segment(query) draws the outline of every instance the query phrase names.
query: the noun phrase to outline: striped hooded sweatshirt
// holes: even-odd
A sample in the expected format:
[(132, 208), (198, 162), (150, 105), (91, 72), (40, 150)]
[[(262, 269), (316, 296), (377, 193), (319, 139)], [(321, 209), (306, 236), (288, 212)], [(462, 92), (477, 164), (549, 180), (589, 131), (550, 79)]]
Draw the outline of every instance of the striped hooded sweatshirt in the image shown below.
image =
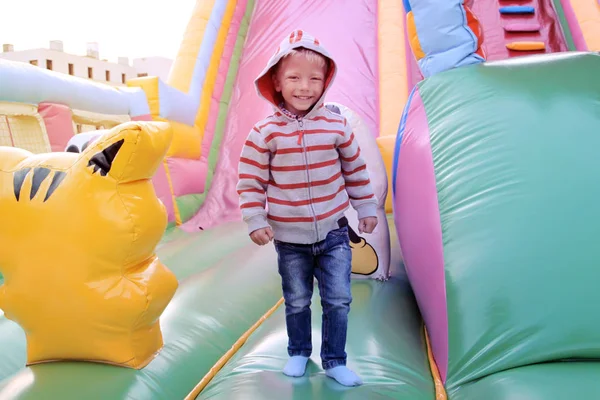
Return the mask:
[[(275, 240), (299, 244), (311, 244), (324, 240), (330, 231), (338, 228), (338, 221), (351, 204), (360, 218), (376, 215), (377, 202), (357, 140), (345, 118), (324, 107), (324, 98), (336, 75), (337, 67), (335, 62), (317, 39), (302, 31), (295, 31), (282, 41), (279, 47), (255, 81), (255, 86), (259, 96), (270, 103), (274, 109), (273, 114), (256, 124), (250, 132), (243, 147), (239, 165), (239, 180), (237, 186), (241, 211), (250, 233), (258, 229), (272, 226)], [(325, 56), (329, 64), (322, 96), (304, 117), (295, 117), (281, 108), (281, 94), (275, 91), (272, 80), (272, 69), (290, 49), (300, 47), (308, 48)]]

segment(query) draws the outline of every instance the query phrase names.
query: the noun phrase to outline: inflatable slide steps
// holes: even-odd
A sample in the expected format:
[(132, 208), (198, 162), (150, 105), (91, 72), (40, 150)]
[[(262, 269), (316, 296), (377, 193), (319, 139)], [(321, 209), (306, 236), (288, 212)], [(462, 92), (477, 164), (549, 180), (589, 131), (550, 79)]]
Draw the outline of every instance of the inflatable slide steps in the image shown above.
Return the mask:
[(256, 246), (249, 241), (246, 228), (242, 223), (231, 223), (193, 234), (171, 233), (169, 240), (158, 247), (157, 255), (177, 276), (180, 288), (160, 319), (165, 345), (156, 358), (144, 369), (137, 370), (97, 363), (65, 362), (41, 364), (23, 368), (26, 358), (26, 346), (24, 332), (14, 323), (0, 315), (0, 398), (21, 399), (56, 398), (67, 399), (176, 399), (181, 399), (188, 395), (197, 384), (240, 337), (279, 301), (281, 294), (279, 277), (277, 273), (275, 253), (269, 248)]
[(501, 0), (493, 5), (487, 1), (473, 1), (472, 9), (482, 25), (484, 30), (484, 47), (486, 51), (487, 61), (499, 60), (526, 55), (544, 53), (554, 53), (568, 50), (567, 42), (558, 22), (558, 17), (551, 0), (528, 0), (515, 5), (505, 0)]
[[(525, 41), (520, 40), (507, 43), (506, 46), (509, 50), (518, 51), (540, 51), (545, 52), (546, 48), (546, 43), (543, 41)], [(524, 32), (531, 33), (539, 33), (541, 27), (539, 23), (531, 21), (533, 22), (516, 22), (508, 23), (504, 26), (504, 30), (508, 33), (513, 33), (515, 32), (520, 33)], [(531, 15), (535, 14), (535, 7), (522, 5), (520, 6), (508, 6), (500, 7), (499, 11), (503, 16), (510, 15)]]

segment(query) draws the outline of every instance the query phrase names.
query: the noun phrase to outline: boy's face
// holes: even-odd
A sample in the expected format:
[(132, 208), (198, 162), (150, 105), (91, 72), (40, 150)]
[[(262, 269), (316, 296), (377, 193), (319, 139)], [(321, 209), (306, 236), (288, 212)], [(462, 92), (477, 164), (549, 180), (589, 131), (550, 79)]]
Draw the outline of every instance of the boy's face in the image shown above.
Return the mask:
[(276, 91), (281, 93), (284, 100), (285, 107), (291, 112), (300, 115), (305, 114), (319, 99), (323, 93), (326, 69), (317, 62), (311, 61), (301, 54), (295, 54), (280, 61), (280, 65), (277, 71), (273, 76), (273, 82)]

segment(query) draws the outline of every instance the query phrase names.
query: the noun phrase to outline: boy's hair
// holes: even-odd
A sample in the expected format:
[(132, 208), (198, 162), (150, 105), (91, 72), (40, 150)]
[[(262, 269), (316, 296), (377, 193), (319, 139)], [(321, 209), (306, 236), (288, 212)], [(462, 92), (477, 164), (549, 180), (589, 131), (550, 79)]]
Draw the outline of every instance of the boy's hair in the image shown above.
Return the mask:
[(302, 47), (297, 48), (288, 50), (281, 58), (278, 62), (274, 67), (272, 71), (273, 76), (277, 73), (282, 61), (283, 60), (288, 57), (301, 55), (307, 58), (308, 61), (317, 63), (320, 67), (325, 67), (327, 73), (327, 71), (329, 66), (326, 58), (320, 53), (310, 49)]

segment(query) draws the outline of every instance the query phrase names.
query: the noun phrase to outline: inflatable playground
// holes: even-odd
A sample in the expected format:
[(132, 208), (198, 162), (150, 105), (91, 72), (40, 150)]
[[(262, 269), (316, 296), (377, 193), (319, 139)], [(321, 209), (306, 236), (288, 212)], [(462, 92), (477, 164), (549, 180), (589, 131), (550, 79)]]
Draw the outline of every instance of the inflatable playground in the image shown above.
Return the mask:
[[(0, 61), (0, 399), (348, 399), (551, 400), (600, 398), (599, 280), (600, 196), (600, 5), (597, 0), (533, 0), (517, 2), (484, 0), (360, 0), (352, 1), (198, 0), (167, 82), (154, 77), (136, 78), (117, 88), (19, 63)], [(287, 358), (284, 309), (274, 247), (253, 245), (241, 217), (235, 188), (240, 150), (254, 123), (273, 111), (258, 98), (253, 82), (282, 38), (299, 29), (312, 33), (330, 50), (340, 69), (327, 103), (351, 124), (367, 164), (379, 203), (379, 224), (371, 236), (358, 234), (355, 211), (348, 209), (353, 257), (352, 300), (347, 345), (348, 365), (364, 379), (364, 385), (347, 389), (326, 377), (319, 364), (321, 312), (317, 289), (313, 301), (313, 355), (305, 377), (293, 379), (280, 373)]]

